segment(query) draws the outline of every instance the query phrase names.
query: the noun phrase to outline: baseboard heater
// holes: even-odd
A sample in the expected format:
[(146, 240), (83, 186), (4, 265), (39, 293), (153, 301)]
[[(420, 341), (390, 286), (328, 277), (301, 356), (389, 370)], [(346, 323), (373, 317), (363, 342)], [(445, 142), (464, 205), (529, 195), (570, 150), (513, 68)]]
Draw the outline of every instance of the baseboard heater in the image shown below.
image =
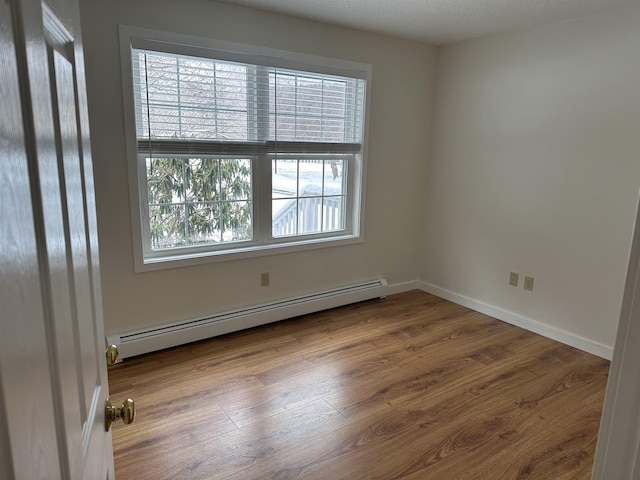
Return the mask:
[(117, 334), (107, 335), (107, 345), (114, 345), (118, 347), (120, 360), (131, 357), (193, 342), (298, 316), (375, 298), (385, 298), (388, 287), (385, 279), (376, 280), (268, 303), (216, 314), (202, 318), (194, 319)]

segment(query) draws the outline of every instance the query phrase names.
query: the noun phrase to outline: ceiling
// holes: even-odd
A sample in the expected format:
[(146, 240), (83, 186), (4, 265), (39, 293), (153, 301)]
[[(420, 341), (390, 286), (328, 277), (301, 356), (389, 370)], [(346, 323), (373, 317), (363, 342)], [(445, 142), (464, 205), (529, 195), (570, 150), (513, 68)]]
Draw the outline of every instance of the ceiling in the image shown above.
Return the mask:
[(436, 45), (459, 41), (497, 32), (521, 28), (573, 18), (620, 6), (630, 5), (640, 0), (217, 0), (224, 3), (240, 5), (313, 20), (410, 39)]

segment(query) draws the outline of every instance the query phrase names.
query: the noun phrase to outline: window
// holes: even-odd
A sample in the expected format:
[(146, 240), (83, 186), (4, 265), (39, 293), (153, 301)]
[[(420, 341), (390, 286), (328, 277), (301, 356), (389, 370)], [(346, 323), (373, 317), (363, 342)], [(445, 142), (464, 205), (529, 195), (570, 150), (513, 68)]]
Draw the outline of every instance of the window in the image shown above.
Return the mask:
[(171, 261), (196, 263), (204, 260), (273, 253), (273, 249), (303, 249), (362, 241), (366, 87), (370, 71), (369, 66), (234, 44), (219, 45), (199, 39), (167, 38), (167, 34), (135, 35), (135, 30), (122, 26), (123, 69), (130, 163), (131, 194), (139, 203), (132, 207), (138, 269)]

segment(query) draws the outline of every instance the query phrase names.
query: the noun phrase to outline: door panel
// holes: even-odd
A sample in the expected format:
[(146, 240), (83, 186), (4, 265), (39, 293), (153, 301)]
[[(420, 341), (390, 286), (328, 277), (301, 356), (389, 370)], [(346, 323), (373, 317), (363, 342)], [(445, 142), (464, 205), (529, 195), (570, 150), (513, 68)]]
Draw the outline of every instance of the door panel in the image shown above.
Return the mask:
[(25, 139), (13, 22), (15, 11), (6, 2), (0, 1), (0, 104), (0, 157), (2, 164), (0, 171), (0, 302), (1, 307), (0, 320), (0, 479), (18, 479), (59, 478), (61, 474), (57, 451), (49, 447), (56, 444), (55, 416), (47, 346), (45, 306), (42, 300), (42, 284), (39, 266), (39, 251), (33, 217), (34, 206), (31, 196), (30, 173)]
[(101, 292), (95, 289), (93, 271), (99, 268), (91, 262), (98, 256), (92, 254), (92, 235), (89, 229), (96, 224), (89, 219), (89, 198), (93, 198), (92, 182), (85, 182), (85, 163), (83, 159), (83, 134), (80, 113), (87, 106), (81, 104), (78, 93), (85, 87), (77, 82), (76, 69), (76, 54), (79, 50), (73, 34), (51, 9), (45, 8), (43, 22), (46, 36), (53, 119), (55, 136), (66, 251), (66, 280), (69, 292), (70, 316), (57, 318), (69, 333), (59, 344), (58, 353), (60, 363), (73, 359), (73, 365), (67, 365), (63, 372), (67, 377), (65, 384), (76, 387), (60, 390), (66, 414), (65, 432), (72, 478), (103, 478), (111, 460), (111, 436), (104, 431), (104, 405), (108, 397), (104, 351), (104, 337), (101, 314), (95, 306), (102, 304), (95, 299)]
[[(18, 219), (32, 227), (32, 232), (24, 228), (23, 249), (32, 244), (34, 253), (22, 269), (36, 278), (22, 294), (22, 299), (1, 323), (1, 348), (6, 343), (23, 349), (27, 340), (43, 339), (38, 347), (27, 349), (21, 362), (13, 365), (13, 371), (5, 374), (6, 354), (0, 350), (0, 403), (7, 406), (1, 411), (6, 419), (29, 420), (14, 430), (0, 428), (0, 438), (17, 451), (30, 442), (41, 450), (26, 449), (24, 456), (0, 457), (2, 478), (113, 479), (111, 434), (105, 431), (105, 404), (108, 397), (100, 291), (95, 209), (77, 0), (55, 0), (54, 9), (33, 0), (12, 0), (13, 31), (16, 56), (8, 63), (15, 73), (13, 98), (17, 100), (17, 112), (16, 145), (23, 144), (23, 163), (16, 162), (16, 171), (0, 172), (2, 183), (2, 224), (8, 235), (17, 228)], [(20, 201), (22, 212), (18, 215), (16, 202), (4, 203), (4, 197), (19, 178), (28, 202)], [(2, 251), (2, 280), (15, 285), (14, 272), (5, 272), (11, 258)], [(21, 411), (11, 392), (16, 389), (34, 405), (26, 412)], [(28, 308), (41, 307), (41, 315), (31, 314), (37, 326), (25, 331), (30, 322)], [(38, 374), (30, 375), (29, 364), (40, 358)], [(3, 137), (10, 129), (0, 121)], [(39, 462), (38, 457), (48, 456), (52, 459)], [(3, 228), (0, 246), (5, 245)], [(2, 35), (8, 31), (3, 21)], [(3, 37), (2, 54), (6, 54)], [(42, 446), (40, 436), (47, 440)]]

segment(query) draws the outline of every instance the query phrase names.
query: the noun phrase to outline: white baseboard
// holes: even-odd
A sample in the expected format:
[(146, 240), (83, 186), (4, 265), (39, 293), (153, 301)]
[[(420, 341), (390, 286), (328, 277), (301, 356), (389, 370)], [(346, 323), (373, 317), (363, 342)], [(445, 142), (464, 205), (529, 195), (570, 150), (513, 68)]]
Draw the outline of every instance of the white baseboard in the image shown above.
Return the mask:
[(121, 359), (208, 338), (289, 318), (372, 298), (381, 297), (413, 290), (421, 290), (557, 341), (610, 360), (613, 354), (613, 348), (600, 344), (550, 325), (445, 289), (418, 279), (416, 280), (387, 285), (385, 279), (315, 294), (304, 297), (250, 307), (238, 311), (221, 313), (206, 318), (196, 319), (141, 330), (108, 335), (107, 343), (118, 345)]
[(408, 291), (415, 290), (422, 290), (422, 282), (418, 279), (415, 280), (388, 285), (387, 295), (391, 295), (401, 293)]
[(385, 279), (378, 279), (354, 285), (350, 285), (287, 299), (225, 312), (218, 312), (206, 317), (185, 320), (138, 330), (107, 335), (107, 345), (117, 345), (119, 352), (120, 361), (127, 358), (213, 337), (290, 318), (375, 298), (384, 298), (388, 293), (388, 285)]
[(606, 359), (611, 360), (613, 353), (613, 347), (600, 344), (545, 323), (524, 316), (442, 288), (420, 280), (416, 282), (419, 289), (445, 299), (508, 323), (522, 328)]

